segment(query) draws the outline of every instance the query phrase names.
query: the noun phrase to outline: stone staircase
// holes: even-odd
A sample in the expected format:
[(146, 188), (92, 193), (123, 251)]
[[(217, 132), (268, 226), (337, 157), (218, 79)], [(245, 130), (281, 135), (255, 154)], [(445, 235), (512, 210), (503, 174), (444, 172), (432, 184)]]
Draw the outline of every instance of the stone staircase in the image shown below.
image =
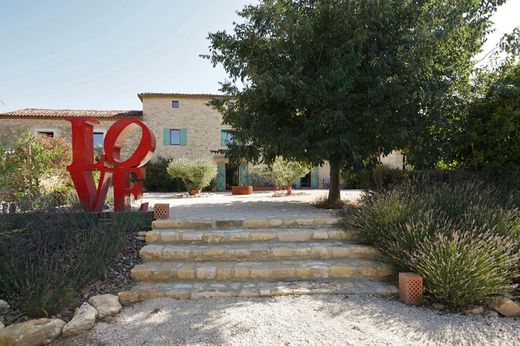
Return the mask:
[(301, 219), (226, 220), (208, 221), (158, 220), (153, 222), (153, 230), (146, 234), (147, 245), (141, 249), (140, 254), (145, 263), (136, 266), (131, 272), (131, 277), (139, 283), (133, 290), (118, 293), (122, 302), (134, 302), (150, 298), (167, 297), (186, 299), (231, 296), (269, 296), (295, 294), (367, 294), (390, 295), (398, 293), (396, 287), (386, 281), (392, 274), (391, 267), (378, 260), (379, 255), (374, 248), (357, 243), (355, 234), (337, 227), (338, 218), (333, 217)]

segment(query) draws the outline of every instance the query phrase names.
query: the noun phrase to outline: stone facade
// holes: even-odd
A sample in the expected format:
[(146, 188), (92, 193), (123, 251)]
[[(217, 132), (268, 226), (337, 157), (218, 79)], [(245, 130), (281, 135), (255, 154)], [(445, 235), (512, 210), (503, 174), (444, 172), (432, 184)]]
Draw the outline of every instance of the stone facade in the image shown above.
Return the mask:
[[(222, 124), (221, 114), (209, 106), (208, 102), (217, 95), (204, 94), (144, 93), (138, 95), (143, 105), (142, 113), (138, 111), (119, 112), (115, 111), (78, 111), (56, 110), (38, 110), (30, 109), (0, 114), (0, 143), (8, 146), (14, 142), (19, 135), (25, 131), (30, 131), (35, 134), (39, 132), (52, 132), (53, 137), (71, 140), (70, 124), (64, 118), (68, 116), (90, 116), (95, 118), (100, 122), (93, 131), (105, 134), (112, 124), (121, 116), (135, 116), (146, 124), (156, 137), (156, 149), (154, 157), (179, 158), (184, 157), (193, 159), (197, 158), (212, 159), (218, 164), (217, 189), (223, 191), (226, 187), (226, 159), (215, 151), (224, 149), (222, 132), (230, 128)], [(321, 167), (316, 167), (303, 179), (297, 182), (297, 187), (320, 188), (328, 188), (329, 180), (329, 165), (325, 164)], [(243, 163), (238, 170), (238, 185), (245, 185), (254, 184), (249, 178), (249, 173), (254, 171), (253, 167)], [(140, 137), (140, 131), (132, 131), (123, 148), (122, 159), (134, 150)], [(382, 159), (383, 163), (396, 167), (402, 168), (402, 154), (392, 154)]]
[[(71, 136), (70, 123), (63, 119), (4, 119), (0, 118), (0, 143), (8, 146), (12, 145), (21, 134), (27, 131), (36, 134), (39, 132), (53, 132), (55, 138), (63, 138), (69, 142), (71, 141)], [(99, 125), (95, 127), (94, 131), (105, 133), (108, 129), (116, 120), (101, 120)]]
[[(196, 95), (183, 95), (181, 96), (173, 95), (171, 96), (142, 96), (143, 108), (143, 121), (152, 131), (156, 137), (157, 145), (155, 155), (172, 158), (178, 158), (182, 157), (193, 158), (215, 158), (215, 154), (211, 151), (222, 149), (221, 142), (221, 130), (228, 129), (229, 127), (222, 126), (222, 118), (220, 113), (206, 105), (211, 99), (211, 95), (206, 96)], [(170, 145), (165, 139), (164, 129), (186, 129), (186, 145)], [(179, 108), (172, 108), (172, 101), (178, 101)]]

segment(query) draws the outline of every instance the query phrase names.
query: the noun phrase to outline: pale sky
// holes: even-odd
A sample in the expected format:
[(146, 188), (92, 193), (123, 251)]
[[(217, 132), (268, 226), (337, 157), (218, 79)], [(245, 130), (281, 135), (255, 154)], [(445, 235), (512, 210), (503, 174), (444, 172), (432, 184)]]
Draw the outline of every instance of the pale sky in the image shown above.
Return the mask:
[[(93, 109), (143, 109), (136, 94), (140, 92), (175, 92), (214, 93), (218, 91), (218, 82), (224, 80), (225, 74), (221, 68), (213, 68), (210, 62), (198, 56), (208, 51), (207, 33), (223, 29), (230, 30), (233, 21), (238, 19), (235, 11), (256, 0), (68, 0), (0, 0), (0, 112), (26, 108)], [(494, 16), (496, 32), (490, 36), (484, 52), (491, 50), (503, 34), (520, 25), (520, 0), (509, 0)]]

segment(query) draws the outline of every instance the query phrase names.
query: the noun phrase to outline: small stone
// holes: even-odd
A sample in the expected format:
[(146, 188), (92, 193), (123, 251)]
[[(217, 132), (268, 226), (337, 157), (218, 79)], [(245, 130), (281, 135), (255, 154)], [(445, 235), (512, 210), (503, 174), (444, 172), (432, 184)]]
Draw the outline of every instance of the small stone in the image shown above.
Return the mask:
[(99, 295), (91, 297), (88, 302), (98, 311), (97, 317), (101, 319), (106, 317), (115, 315), (119, 313), (122, 307), (117, 296), (109, 294)]
[(79, 335), (91, 329), (94, 325), (96, 318), (97, 310), (89, 304), (85, 302), (81, 306), (76, 312), (73, 317), (63, 328), (62, 335), (64, 338), (72, 336)]
[(6, 314), (9, 310), (10, 309), (10, 305), (5, 301), (4, 300), (0, 300), (0, 315), (2, 315)]
[(5, 324), (4, 326), (3, 322), (0, 321), (0, 330), (5, 328)]
[(437, 310), (441, 311), (439, 310), (444, 310), (446, 308), (445, 305), (438, 303), (433, 303), (432, 306), (433, 309)]
[(470, 307), (466, 309), (464, 309), (464, 312), (467, 314), (481, 314), (485, 311), (484, 310), (482, 306), (473, 306), (475, 307)]
[(14, 345), (44, 345), (49, 344), (59, 337), (65, 324), (64, 320), (56, 319), (51, 319), (41, 318), (11, 325), (5, 328), (0, 331), (0, 340), (8, 345), (10, 341)]
[(498, 318), (499, 316), (499, 315), (496, 311), (490, 310), (486, 310), (484, 313), (485, 316), (493, 318)]
[(502, 315), (506, 317), (520, 317), (520, 305), (508, 298), (504, 297), (496, 297), (490, 301), (489, 305), (496, 311)]

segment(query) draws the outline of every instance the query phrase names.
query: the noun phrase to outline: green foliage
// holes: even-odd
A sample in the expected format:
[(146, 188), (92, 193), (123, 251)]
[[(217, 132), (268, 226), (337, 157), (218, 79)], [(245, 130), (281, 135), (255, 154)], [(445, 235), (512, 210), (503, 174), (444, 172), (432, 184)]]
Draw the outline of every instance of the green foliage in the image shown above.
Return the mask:
[(144, 181), (144, 188), (149, 192), (179, 192), (183, 191), (185, 187), (181, 179), (177, 178), (173, 178), (168, 174), (167, 169), (170, 159), (163, 157), (159, 157), (148, 163), (145, 167), (146, 169), (146, 178)]
[(294, 161), (289, 161), (280, 156), (275, 158), (274, 162), (269, 165), (264, 166), (261, 174), (266, 177), (272, 180), (275, 184), (275, 186), (281, 186), (288, 187), (288, 192), (294, 183), (298, 178), (303, 176), (309, 172), (311, 168), (308, 164), (306, 164)]
[[(504, 0), (466, 1), (451, 0), (409, 1), (396, 0), (380, 1), (350, 0), (265, 0), (256, 5), (246, 6), (239, 14), (244, 20), (234, 24), (233, 33), (222, 31), (210, 34), (210, 54), (205, 56), (215, 65), (222, 65), (230, 78), (220, 90), (228, 97), (214, 99), (211, 104), (223, 114), (223, 122), (233, 128), (234, 140), (225, 154), (231, 158), (242, 158), (254, 163), (262, 162), (271, 163), (280, 155), (288, 159), (318, 165), (327, 160), (331, 165), (331, 188), (329, 197), (339, 198), (339, 170), (365, 167), (374, 164), (379, 154), (389, 154), (392, 150), (416, 146), (419, 139), (430, 140), (426, 130), (436, 128), (444, 115), (456, 111), (459, 99), (464, 95), (475, 55), (479, 52), (490, 24), (489, 17)], [(234, 103), (234, 107), (225, 107), (230, 98)]]
[(172, 178), (180, 178), (185, 185), (188, 192), (194, 189), (200, 190), (209, 185), (216, 175), (217, 173), (217, 165), (211, 160), (200, 159), (196, 160), (192, 160), (185, 158), (173, 160), (168, 164), (167, 171)]
[[(457, 306), (478, 303), (487, 296), (512, 288), (512, 280), (520, 274), (520, 260), (518, 256), (520, 248), (520, 213), (510, 198), (516, 193), (478, 180), (447, 182), (434, 176), (422, 175), (409, 179), (390, 189), (367, 194), (359, 208), (350, 211), (345, 221), (347, 227), (357, 230), (364, 241), (375, 246), (381, 250), (398, 270), (418, 272), (425, 277), (427, 290), (438, 300), (453, 306)], [(465, 290), (457, 293), (449, 293), (451, 289)], [(496, 280), (499, 275), (503, 276), (503, 280)], [(447, 263), (454, 267), (444, 267)], [(484, 269), (490, 271), (488, 276)]]
[(445, 114), (443, 121), (428, 129), (426, 134), (420, 138), (419, 144), (409, 148), (407, 155), (407, 160), (417, 168), (462, 168), (478, 170), (485, 168), (503, 168), (520, 167), (520, 28), (516, 28), (510, 34), (505, 34), (493, 51), (487, 63), (473, 71), (471, 81), (464, 92), (460, 91), (461, 101), (457, 107), (458, 111), (452, 114)]
[(149, 227), (152, 217), (146, 213), (113, 213), (114, 220), (107, 222), (94, 213), (42, 213), (36, 214), (24, 213), (24, 220), (13, 220), (24, 228), (0, 232), (0, 272), (2, 276), (0, 283), (0, 295), (16, 302), (26, 314), (32, 317), (41, 317), (59, 313), (76, 301), (81, 290), (95, 281), (103, 278), (109, 266), (121, 253), (129, 236), (135, 236), (135, 231)]
[(439, 234), (418, 244), (411, 263), (418, 273), (425, 278), (425, 287), (435, 299), (442, 303), (455, 307), (462, 307), (481, 302), (489, 297), (511, 291), (514, 287), (511, 282), (518, 276), (518, 263), (520, 259), (518, 248), (510, 239), (480, 230), (481, 231), (463, 232), (456, 231), (450, 235)]
[[(18, 140), (12, 151), (0, 150), (2, 161), (0, 168), (0, 198), (12, 202), (16, 202), (22, 210), (33, 210), (47, 207), (52, 201), (59, 202), (70, 197), (63, 197), (65, 191), (70, 196), (73, 192), (71, 182), (66, 167), (71, 157), (70, 145), (63, 140), (38, 136), (34, 136), (30, 133), (25, 133)], [(55, 195), (47, 198), (46, 194), (51, 194), (55, 189), (59, 189), (63, 198), (59, 198)]]

